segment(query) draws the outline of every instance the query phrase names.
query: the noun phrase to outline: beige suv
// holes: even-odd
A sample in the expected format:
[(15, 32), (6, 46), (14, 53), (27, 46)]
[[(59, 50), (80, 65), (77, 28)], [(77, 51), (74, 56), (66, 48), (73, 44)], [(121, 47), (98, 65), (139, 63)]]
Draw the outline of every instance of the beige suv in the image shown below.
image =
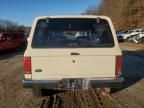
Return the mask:
[(24, 73), (23, 86), (27, 88), (32, 88), (35, 95), (41, 95), (41, 89), (51, 89), (55, 90), (56, 89), (60, 90), (81, 89), (85, 89), (99, 87), (110, 87), (112, 88), (119, 87), (123, 81), (123, 78), (119, 76), (121, 76), (122, 54), (118, 44), (115, 31), (110, 18), (102, 16), (91, 16), (82, 15), (78, 16), (51, 16), (37, 17), (34, 21), (30, 35), (28, 39), (28, 45), (24, 55)]

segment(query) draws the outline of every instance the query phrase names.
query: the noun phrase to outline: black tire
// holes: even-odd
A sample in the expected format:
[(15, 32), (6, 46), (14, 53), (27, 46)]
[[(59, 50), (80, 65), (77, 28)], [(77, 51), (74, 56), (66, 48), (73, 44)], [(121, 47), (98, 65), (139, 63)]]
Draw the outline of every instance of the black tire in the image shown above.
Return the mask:
[(34, 96), (37, 97), (42, 97), (42, 90), (38, 88), (33, 88), (32, 91)]
[(110, 93), (113, 94), (111, 93), (115, 93), (123, 89), (121, 88), (111, 88), (111, 89)]
[(122, 42), (124, 42), (124, 40), (122, 36), (118, 36), (120, 37), (117, 37), (119, 43)]

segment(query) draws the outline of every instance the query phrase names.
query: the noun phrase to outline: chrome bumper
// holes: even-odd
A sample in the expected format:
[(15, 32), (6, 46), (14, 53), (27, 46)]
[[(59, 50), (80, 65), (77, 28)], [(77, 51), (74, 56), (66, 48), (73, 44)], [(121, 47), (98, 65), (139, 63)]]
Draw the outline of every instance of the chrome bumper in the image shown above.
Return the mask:
[[(106, 87), (117, 88), (121, 87), (122, 84), (124, 80), (125, 79), (121, 77), (117, 79), (107, 80), (89, 80), (91, 79), (86, 80), (83, 88), (84, 89), (99, 87)], [(60, 80), (24, 80), (22, 81), (23, 87), (28, 88), (35, 88), (50, 89), (60, 89), (59, 84)]]

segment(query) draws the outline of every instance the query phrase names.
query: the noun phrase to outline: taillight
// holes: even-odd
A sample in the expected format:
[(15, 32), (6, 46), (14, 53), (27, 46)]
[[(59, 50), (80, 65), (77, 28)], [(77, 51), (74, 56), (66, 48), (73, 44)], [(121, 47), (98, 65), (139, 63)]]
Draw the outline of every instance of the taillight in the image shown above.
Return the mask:
[(116, 56), (116, 68), (115, 72), (116, 78), (120, 77), (122, 68), (122, 56)]
[(24, 57), (24, 73), (27, 74), (31, 74), (31, 57)]

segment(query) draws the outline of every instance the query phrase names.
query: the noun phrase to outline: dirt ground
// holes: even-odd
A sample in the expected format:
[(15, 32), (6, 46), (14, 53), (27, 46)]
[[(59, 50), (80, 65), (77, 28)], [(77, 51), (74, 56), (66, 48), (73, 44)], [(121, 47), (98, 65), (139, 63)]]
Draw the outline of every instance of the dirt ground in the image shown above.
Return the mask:
[(138, 44), (126, 42), (122, 43), (120, 43), (121, 50), (132, 51), (144, 51), (144, 45), (142, 44)]
[[(32, 92), (31, 94), (31, 89), (27, 89), (23, 88), (21, 82), (23, 75), (22, 71), (24, 70), (22, 68), (23, 52), (12, 52), (1, 54), (0, 55), (0, 108), (144, 108), (144, 54), (144, 45), (140, 45), (129, 43), (120, 43), (120, 46), (123, 52), (123, 75), (125, 79), (125, 81), (122, 88), (121, 89), (113, 90), (112, 94), (108, 94), (99, 89), (93, 89), (82, 91), (71, 91), (54, 94), (48, 93), (51, 94), (51, 95), (40, 98), (33, 97)], [(52, 105), (55, 104), (55, 106)]]

